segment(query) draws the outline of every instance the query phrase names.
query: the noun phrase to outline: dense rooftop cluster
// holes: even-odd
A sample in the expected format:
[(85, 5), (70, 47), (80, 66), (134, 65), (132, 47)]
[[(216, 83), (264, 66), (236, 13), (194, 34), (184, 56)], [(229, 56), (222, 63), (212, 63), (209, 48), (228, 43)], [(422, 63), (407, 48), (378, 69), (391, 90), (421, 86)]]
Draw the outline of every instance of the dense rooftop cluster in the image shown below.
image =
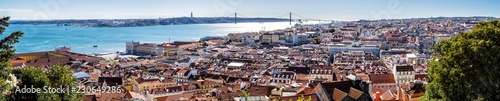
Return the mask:
[[(230, 100), (242, 101), (249, 100), (296, 100), (302, 97), (316, 101), (360, 100), (364, 101), (377, 100), (394, 100), (409, 101), (414, 100), (423, 95), (425, 91), (428, 63), (434, 54), (429, 48), (441, 40), (446, 40), (462, 32), (468, 31), (479, 22), (486, 19), (462, 18), (429, 18), (427, 19), (411, 19), (341, 22), (334, 22), (326, 24), (298, 24), (293, 27), (279, 30), (242, 33), (232, 33), (222, 37), (206, 37), (198, 42), (175, 42), (158, 44), (150, 43), (126, 42), (126, 52), (121, 55), (115, 54), (103, 54), (92, 56), (74, 53), (67, 47), (59, 48), (54, 51), (16, 54), (16, 58), (12, 61), (14, 68), (22, 68), (26, 66), (33, 66), (42, 67), (54, 64), (64, 64), (69, 66), (79, 80), (80, 85), (91, 86), (121, 86), (124, 92), (118, 93), (101, 93), (85, 94), (84, 100), (97, 100), (101, 101), (118, 100), (137, 100), (160, 101), (188, 100), (197, 101)], [(244, 96), (243, 92), (247, 92), (248, 96)]]

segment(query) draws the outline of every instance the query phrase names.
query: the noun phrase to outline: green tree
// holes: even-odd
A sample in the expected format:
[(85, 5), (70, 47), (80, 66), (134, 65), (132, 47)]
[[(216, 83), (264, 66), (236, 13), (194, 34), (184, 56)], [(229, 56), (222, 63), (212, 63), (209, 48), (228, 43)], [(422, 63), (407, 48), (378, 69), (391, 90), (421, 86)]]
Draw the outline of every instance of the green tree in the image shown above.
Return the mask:
[[(17, 76), (19, 80), (20, 78), (20, 83), (18, 83), (17, 87), (12, 89), (11, 91), (13, 96), (10, 100), (23, 101), (38, 101), (42, 100), (45, 101), (54, 100), (58, 100), (59, 98), (56, 94), (50, 93), (31, 93), (21, 92), (19, 91), (23, 89), (21, 88), (39, 88), (50, 87), (50, 80), (41, 68), (29, 67), (25, 67), (25, 68), (17, 70), (16, 69)], [(39, 92), (43, 92), (43, 89), (42, 91)]]
[(500, 100), (500, 79), (497, 78), (500, 77), (500, 51), (500, 21), (489, 21), (480, 23), (474, 28), (470, 32), (466, 32), (454, 37), (450, 40), (440, 42), (432, 48), (436, 53), (436, 55), (429, 65), (428, 80), (429, 83), (426, 88), (426, 95), (421, 98), (421, 100), (441, 100), (460, 101), (464, 100), (468, 101), (475, 100), (489, 100), (496, 101)]
[(320, 38), (319, 37), (315, 37), (314, 39), (313, 37), (313, 43), (316, 44), (320, 44), (321, 42)]
[(245, 90), (241, 90), (243, 91), (241, 92), (245, 99), (245, 101), (250, 101), (248, 99), (249, 95)]
[[(11, 69), (12, 65), (10, 63), (10, 59), (13, 58), (15, 51), (13, 44), (17, 43), (19, 40), (19, 39), (23, 34), (23, 32), (18, 31), (12, 33), (6, 37), (0, 40), (0, 71), (3, 71), (1, 72), (0, 73), (0, 92), (0, 100), (5, 100), (5, 95), (3, 91), (7, 91), (12, 87), (8, 86), (11, 85), (6, 81), (10, 81), (11, 80), (9, 75), (11, 74), (12, 68)], [(9, 25), (8, 20), (11, 18), (9, 17), (4, 17), (0, 19), (0, 35), (4, 34), (3, 33)]]
[[(72, 73), (69, 68), (62, 65), (53, 65), (55, 66), (51, 66), (46, 73), (47, 77), (51, 80), (51, 86), (54, 87), (61, 87), (61, 86), (65, 88), (72, 87), (77, 87), (77, 80), (76, 78), (72, 76)], [(75, 92), (71, 92), (67, 93), (58, 93), (58, 96), (64, 101), (71, 101), (82, 98), (82, 95)]]
[(298, 101), (312, 101), (312, 99), (310, 95), (306, 100), (304, 96), (305, 95), (301, 95), (297, 100)]
[(34, 67), (27, 67), (15, 71), (17, 75), (16, 76), (20, 79), (20, 83), (18, 85), (19, 89), (15, 88), (11, 90), (12, 97), (11, 100), (34, 101), (76, 101), (81, 99), (83, 95), (72, 92), (69, 90), (71, 92), (58, 93), (19, 93), (15, 91), (17, 91), (25, 86), (29, 89), (32, 85), (34, 89), (35, 88), (41, 88), (42, 92), (46, 91), (42, 88), (46, 87), (57, 88), (64, 87), (62, 88), (77, 87), (77, 81), (75, 77), (73, 77), (71, 72), (68, 68), (61, 65), (49, 66), (46, 70), (40, 68)]

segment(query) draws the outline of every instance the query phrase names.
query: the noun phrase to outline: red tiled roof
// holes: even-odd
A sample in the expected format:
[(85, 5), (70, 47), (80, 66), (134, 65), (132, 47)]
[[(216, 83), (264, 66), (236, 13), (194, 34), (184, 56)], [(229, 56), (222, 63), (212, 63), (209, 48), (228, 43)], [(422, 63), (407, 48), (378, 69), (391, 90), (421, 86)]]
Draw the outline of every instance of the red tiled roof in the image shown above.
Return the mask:
[(22, 63), (20, 64), (27, 62), (24, 60), (11, 60), (9, 61), (13, 64)]
[(82, 101), (97, 101), (96, 95), (85, 95), (82, 97)]
[(165, 75), (170, 75), (174, 73), (174, 70), (169, 69), (164, 72)]
[(361, 91), (351, 87), (349, 91), (349, 96), (353, 97), (354, 99), (358, 99), (364, 92)]
[(35, 60), (30, 61), (32, 62), (26, 63), (27, 66), (29, 66), (39, 67), (46, 66), (60, 64), (65, 64), (70, 62), (70, 57), (53, 57), (49, 58), (43, 58)]
[(204, 86), (215, 85), (219, 83), (213, 81), (207, 80), (206, 80), (200, 85), (198, 86)]
[(106, 69), (106, 66), (105, 65), (101, 65), (100, 68), (102, 70)]
[(240, 97), (243, 96), (241, 92), (233, 92), (229, 93), (225, 93), (221, 94), (220, 95), (223, 101), (233, 101), (234, 99), (232, 98), (236, 97)]
[(183, 69), (182, 69), (178, 71), (177, 74), (182, 74), (183, 75), (189, 70)]
[(314, 93), (313, 88), (309, 87), (305, 87), (309, 85), (306, 85), (300, 88), (296, 91), (298, 95), (299, 94), (307, 94)]
[(396, 83), (394, 77), (394, 75), (392, 74), (369, 74), (370, 82), (371, 80), (373, 84), (384, 83)]
[(344, 92), (336, 88), (335, 88), (333, 92), (332, 99), (334, 99), (336, 101), (342, 101), (340, 100), (344, 99), (345, 96), (347, 96), (347, 93)]
[(13, 66), (13, 67), (22, 66), (23, 63), (27, 63), (26, 62), (25, 60), (12, 60), (10, 61)]
[(396, 71), (414, 71), (414, 70), (413, 66), (396, 66)]
[(159, 83), (160, 82), (159, 79), (144, 79), (140, 77), (140, 78), (135, 79), (135, 80), (138, 84), (147, 83)]
[(333, 81), (347, 81), (346, 74), (344, 73), (334, 73), (335, 75), (333, 79)]
[(99, 77), (99, 75), (95, 73), (91, 73), (89, 77), (89, 78), (94, 79), (100, 78)]
[(261, 95), (268, 96), (271, 94), (271, 90), (274, 88), (268, 86), (264, 86), (254, 85), (253, 87), (252, 85), (248, 92), (249, 94), (249, 95), (253, 96), (257, 96)]
[(392, 92), (391, 90), (387, 90), (386, 92), (381, 95), (381, 99), (384, 100), (395, 100), (396, 98), (396, 97)]
[(328, 70), (332, 70), (333, 68), (333, 66), (329, 66), (319, 65), (315, 65), (310, 68), (312, 69), (317, 69)]
[(312, 94), (307, 94), (301, 95), (303, 94), (299, 95), (291, 96), (281, 97), (281, 100), (284, 101), (298, 101), (299, 97), (302, 97), (303, 95), (304, 99), (308, 100), (307, 99), (311, 98), (311, 101), (319, 101), (320, 98), (314, 93), (310, 93)]
[[(149, 90), (151, 93), (151, 94), (164, 93), (168, 93), (176, 91), (183, 91), (182, 86), (172, 86), (170, 87), (166, 87), (156, 88)], [(168, 89), (168, 92), (165, 91)]]
[(136, 78), (138, 79), (135, 79), (138, 84), (147, 83), (174, 83), (176, 82), (170, 79), (162, 79), (164, 80), (160, 82), (160, 80), (158, 79), (149, 79), (149, 80), (141, 78)]
[(160, 97), (156, 98), (157, 101), (176, 101), (181, 99), (179, 98), (185, 98), (186, 100), (192, 97), (193, 97), (194, 94), (191, 92), (189, 93), (187, 93), (175, 95)]
[(100, 101), (107, 101), (118, 100), (118, 99), (123, 97), (125, 94), (125, 92), (121, 93), (101, 93), (101, 94), (98, 98), (97, 100)]

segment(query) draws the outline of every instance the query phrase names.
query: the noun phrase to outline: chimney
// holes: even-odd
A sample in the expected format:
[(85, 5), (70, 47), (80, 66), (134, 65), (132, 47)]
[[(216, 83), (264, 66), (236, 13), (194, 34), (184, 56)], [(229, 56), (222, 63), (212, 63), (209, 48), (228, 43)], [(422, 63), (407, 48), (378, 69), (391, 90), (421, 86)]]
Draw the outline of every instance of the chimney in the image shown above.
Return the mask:
[(377, 101), (381, 101), (381, 96), (380, 92), (377, 91), (375, 97), (375, 99), (373, 100)]
[(367, 81), (366, 82), (368, 87), (367, 88), (368, 94), (372, 95), (372, 91), (373, 85), (371, 81), (369, 80)]

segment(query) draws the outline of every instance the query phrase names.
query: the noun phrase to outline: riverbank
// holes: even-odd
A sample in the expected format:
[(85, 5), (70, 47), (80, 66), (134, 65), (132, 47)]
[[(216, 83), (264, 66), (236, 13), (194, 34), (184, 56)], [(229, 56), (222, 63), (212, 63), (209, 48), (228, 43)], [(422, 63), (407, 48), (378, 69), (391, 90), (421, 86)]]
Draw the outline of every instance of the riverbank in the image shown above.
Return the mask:
[[(26, 34), (20, 39), (20, 42), (14, 45), (16, 49), (16, 53), (36, 52), (43, 51), (51, 51), (55, 48), (64, 46), (71, 47), (73, 52), (86, 54), (99, 53), (110, 53), (118, 51), (125, 51), (125, 41), (139, 41), (142, 43), (161, 43), (177, 41), (194, 41), (206, 36), (227, 36), (228, 33), (255, 32), (263, 30), (267, 30), (267, 31), (286, 28), (292, 26), (287, 22), (270, 22), (268, 23), (242, 23), (234, 24), (230, 23), (218, 24), (188, 24), (184, 25), (162, 26), (129, 27), (112, 27), (108, 28), (94, 27), (59, 26), (53, 24), (47, 25), (48, 24), (38, 25), (12, 24), (8, 27), (5, 33), (11, 33), (15, 31), (22, 31)], [(3, 37), (9, 34), (4, 34)], [(92, 47), (96, 45), (99, 47)], [(296, 23), (292, 23), (293, 26)]]
[(244, 18), (224, 17), (177, 17), (175, 18), (169, 18), (147, 19), (95, 19), (73, 20), (75, 19), (61, 20), (16, 20), (9, 22), (12, 24), (32, 24), (36, 25), (41, 24), (55, 24), (59, 26), (74, 26), (95, 27), (136, 27), (149, 26), (168, 25), (172, 25), (195, 24), (206, 24), (229, 23), (247, 23), (278, 22), (286, 22), (290, 19), (272, 18)]

